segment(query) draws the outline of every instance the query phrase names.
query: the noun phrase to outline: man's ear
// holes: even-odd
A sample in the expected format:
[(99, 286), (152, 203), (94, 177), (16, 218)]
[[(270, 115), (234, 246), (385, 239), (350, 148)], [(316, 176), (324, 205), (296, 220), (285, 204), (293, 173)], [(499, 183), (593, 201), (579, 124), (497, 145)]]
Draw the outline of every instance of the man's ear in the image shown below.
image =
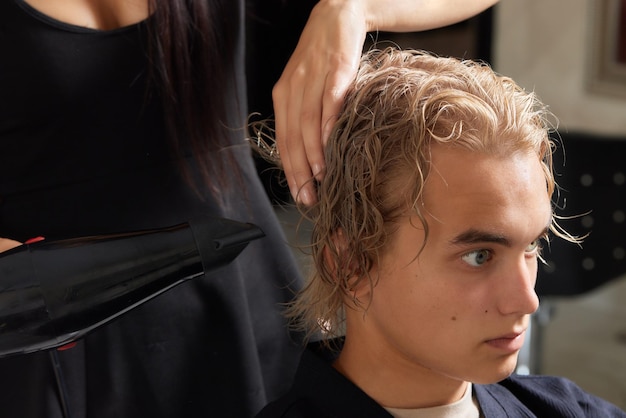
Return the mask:
[(368, 299), (372, 289), (372, 285), (369, 279), (368, 271), (364, 271), (358, 260), (359, 254), (355, 254), (342, 228), (338, 228), (333, 234), (331, 238), (337, 257), (333, 256), (333, 250), (327, 246), (324, 247), (323, 252), (324, 261), (329, 271), (336, 280), (341, 281), (340, 285), (344, 293), (352, 300), (360, 304)]

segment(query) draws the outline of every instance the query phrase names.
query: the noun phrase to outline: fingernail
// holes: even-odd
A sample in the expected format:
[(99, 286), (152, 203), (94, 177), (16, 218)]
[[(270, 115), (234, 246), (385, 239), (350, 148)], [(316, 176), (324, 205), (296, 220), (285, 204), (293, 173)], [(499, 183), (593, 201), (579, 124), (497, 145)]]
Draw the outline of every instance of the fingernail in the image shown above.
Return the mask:
[(312, 201), (312, 197), (308, 189), (304, 188), (300, 190), (299, 195), (300, 200), (303, 204), (308, 206), (311, 205)]
[(314, 164), (312, 168), (313, 174), (316, 179), (320, 180), (320, 178), (323, 174), (323, 166), (319, 164)]

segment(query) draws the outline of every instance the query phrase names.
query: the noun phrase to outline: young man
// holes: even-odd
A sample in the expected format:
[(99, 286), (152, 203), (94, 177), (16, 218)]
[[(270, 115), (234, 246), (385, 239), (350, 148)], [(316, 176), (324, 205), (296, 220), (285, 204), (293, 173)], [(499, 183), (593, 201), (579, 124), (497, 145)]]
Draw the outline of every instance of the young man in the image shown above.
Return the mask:
[(312, 244), (316, 273), (288, 311), (291, 317), (312, 335), (321, 330), (322, 340), (310, 346), (304, 354), (292, 389), (282, 398), (267, 406), (258, 417), (563, 417), (626, 417), (619, 409), (587, 393), (567, 380), (556, 378), (511, 376), (532, 314), (539, 307), (534, 287), (542, 243), (549, 234), (576, 241), (557, 227), (551, 201), (555, 185), (552, 169), (549, 113), (533, 94), (525, 92), (510, 79), (495, 74), (488, 66), (419, 52), (390, 50), (369, 52), (365, 57), (326, 148), (326, 172), (318, 187), (319, 204), (311, 211), (314, 225)]

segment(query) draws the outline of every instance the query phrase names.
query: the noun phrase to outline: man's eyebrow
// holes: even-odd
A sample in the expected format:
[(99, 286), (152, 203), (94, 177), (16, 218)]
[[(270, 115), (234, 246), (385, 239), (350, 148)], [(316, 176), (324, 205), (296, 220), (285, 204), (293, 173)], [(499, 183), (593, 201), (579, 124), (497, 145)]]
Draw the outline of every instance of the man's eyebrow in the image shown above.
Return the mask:
[(479, 243), (494, 243), (502, 245), (509, 247), (511, 243), (509, 239), (502, 235), (474, 229), (470, 229), (465, 231), (453, 238), (450, 242), (454, 245), (469, 245)]

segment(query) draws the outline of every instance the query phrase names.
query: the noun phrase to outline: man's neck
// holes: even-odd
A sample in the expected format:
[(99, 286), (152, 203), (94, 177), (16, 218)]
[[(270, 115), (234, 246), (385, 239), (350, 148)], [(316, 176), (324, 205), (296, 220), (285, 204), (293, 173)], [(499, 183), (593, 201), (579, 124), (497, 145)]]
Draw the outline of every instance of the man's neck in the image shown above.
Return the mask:
[(384, 355), (378, 355), (379, 351), (371, 343), (365, 344), (347, 336), (342, 350), (333, 367), (360, 388), (383, 407), (400, 408), (424, 408), (450, 404), (461, 399), (465, 393), (469, 383), (443, 376), (407, 360), (391, 359)]

